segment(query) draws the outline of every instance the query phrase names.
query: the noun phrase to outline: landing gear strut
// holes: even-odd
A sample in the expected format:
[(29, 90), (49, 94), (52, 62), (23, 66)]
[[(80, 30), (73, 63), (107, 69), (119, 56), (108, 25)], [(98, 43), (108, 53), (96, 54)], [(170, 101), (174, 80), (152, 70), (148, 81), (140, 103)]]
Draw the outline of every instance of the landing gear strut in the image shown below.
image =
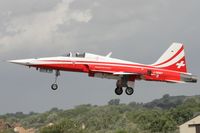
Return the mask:
[(53, 90), (57, 90), (58, 89), (57, 80), (58, 76), (60, 76), (60, 71), (58, 70), (56, 70), (55, 75), (55, 80), (53, 84), (51, 86), (52, 91)]
[(132, 95), (134, 92), (134, 85), (135, 81), (128, 81), (128, 79), (123, 77), (122, 79), (118, 80), (116, 84), (117, 88), (115, 90), (116, 95), (121, 95), (123, 92), (123, 87), (127, 88), (125, 89), (125, 93), (128, 95)]

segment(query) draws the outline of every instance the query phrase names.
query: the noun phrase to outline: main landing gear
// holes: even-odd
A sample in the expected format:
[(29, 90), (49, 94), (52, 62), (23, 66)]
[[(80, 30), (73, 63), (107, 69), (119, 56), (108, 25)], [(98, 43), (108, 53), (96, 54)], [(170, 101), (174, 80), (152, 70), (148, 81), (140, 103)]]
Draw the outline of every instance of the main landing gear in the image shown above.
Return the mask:
[(132, 81), (129, 81), (125, 79), (122, 79), (118, 80), (116, 84), (117, 88), (115, 90), (116, 95), (121, 95), (123, 92), (123, 87), (127, 88), (125, 89), (125, 93), (128, 95), (132, 95), (134, 92), (134, 88), (133, 90), (134, 86), (134, 83), (136, 82)]
[(57, 79), (59, 75), (60, 77), (60, 71), (58, 70), (56, 70), (55, 75), (55, 80), (53, 84), (51, 86), (52, 91), (53, 90), (57, 90), (58, 88)]

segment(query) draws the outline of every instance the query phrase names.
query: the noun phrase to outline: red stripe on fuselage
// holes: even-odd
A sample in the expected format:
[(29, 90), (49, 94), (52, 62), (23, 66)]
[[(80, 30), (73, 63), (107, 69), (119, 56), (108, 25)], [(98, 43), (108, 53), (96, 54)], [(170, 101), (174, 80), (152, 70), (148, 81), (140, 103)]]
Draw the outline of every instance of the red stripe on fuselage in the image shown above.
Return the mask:
[[(107, 66), (106, 64), (110, 65), (114, 65), (110, 67), (124, 67), (128, 68), (133, 67), (139, 67), (140, 69), (144, 68), (142, 69), (149, 69), (159, 71), (169, 72), (182, 73), (174, 70), (169, 70), (161, 68), (159, 68), (152, 66), (147, 65), (135, 64), (119, 63), (109, 62), (105, 62), (89, 61), (82, 61), (66, 60), (41, 60), (39, 61), (54, 62), (71, 62), (77, 64), (75, 65), (79, 65), (76, 63), (80, 62), (81, 63), (85, 63), (83, 64), (79, 64), (82, 65), (90, 65), (90, 62), (92, 66), (93, 65), (102, 66)], [(65, 65), (63, 64), (58, 64), (52, 63), (53, 66), (54, 65), (58, 65), (56, 66)], [(51, 64), (44, 64), (42, 64), (46, 66), (49, 65), (47, 66), (51, 65)], [(123, 65), (121, 66), (113, 66), (115, 65)], [(37, 66), (39, 65), (35, 65), (33, 66)], [(94, 64), (91, 63), (96, 63)]]

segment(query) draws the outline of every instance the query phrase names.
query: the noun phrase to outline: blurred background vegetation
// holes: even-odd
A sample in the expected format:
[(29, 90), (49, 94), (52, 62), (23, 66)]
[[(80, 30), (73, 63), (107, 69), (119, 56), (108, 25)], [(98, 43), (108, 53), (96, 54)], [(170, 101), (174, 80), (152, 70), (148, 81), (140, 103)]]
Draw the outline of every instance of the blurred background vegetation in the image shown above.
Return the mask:
[[(36, 129), (36, 132), (45, 133), (109, 133), (171, 133), (178, 133), (178, 125), (182, 124), (192, 118), (200, 112), (200, 96), (192, 96), (188, 97), (184, 96), (170, 96), (167, 94), (161, 98), (145, 104), (141, 103), (132, 102), (128, 104), (124, 104), (120, 103), (120, 99), (113, 99), (109, 101), (107, 105), (103, 106), (91, 105), (90, 104), (78, 106), (72, 109), (64, 110), (56, 108), (52, 108), (51, 110), (44, 113), (38, 113), (30, 112), (29, 114), (25, 114), (21, 112), (5, 114), (0, 116), (0, 119), (11, 125), (15, 125), (17, 123), (27, 129), (32, 128)], [(10, 129), (0, 130), (0, 133), (11, 133), (14, 131)]]

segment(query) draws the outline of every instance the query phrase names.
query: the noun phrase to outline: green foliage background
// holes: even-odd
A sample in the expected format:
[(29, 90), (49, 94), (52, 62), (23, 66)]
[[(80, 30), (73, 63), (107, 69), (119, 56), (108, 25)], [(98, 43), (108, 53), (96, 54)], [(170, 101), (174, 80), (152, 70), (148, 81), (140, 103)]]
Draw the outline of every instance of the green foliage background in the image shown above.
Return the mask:
[[(165, 95), (161, 98), (145, 104), (140, 103), (132, 102), (128, 104), (120, 104), (120, 99), (114, 99), (109, 101), (107, 105), (103, 106), (83, 105), (78, 106), (73, 109), (65, 110), (54, 108), (47, 112), (41, 114), (32, 112), (29, 114), (24, 114), (20, 112), (13, 114), (8, 114), (0, 116), (0, 118), (10, 123), (20, 123), (26, 128), (36, 128), (37, 132), (44, 133), (152, 133), (177, 133), (179, 125), (194, 117), (200, 110), (200, 96), (187, 97), (183, 96), (173, 96)], [(53, 126), (46, 126), (50, 123), (53, 123)]]

